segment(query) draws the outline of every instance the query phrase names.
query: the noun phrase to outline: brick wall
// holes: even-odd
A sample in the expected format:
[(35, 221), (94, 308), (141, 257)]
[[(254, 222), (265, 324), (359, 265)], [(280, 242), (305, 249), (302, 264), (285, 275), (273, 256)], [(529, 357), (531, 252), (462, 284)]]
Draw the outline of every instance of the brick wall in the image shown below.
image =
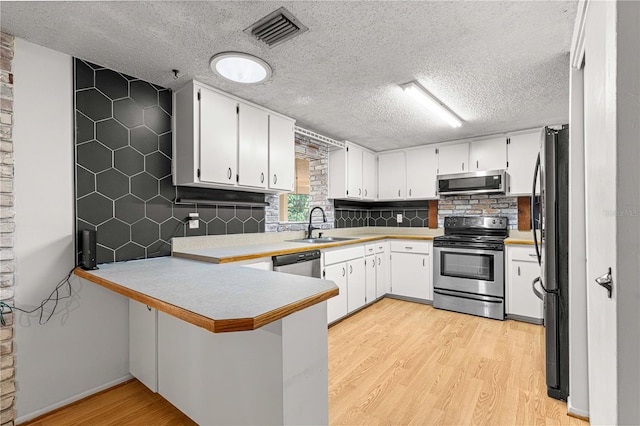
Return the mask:
[[(326, 213), (327, 223), (322, 223), (319, 218), (320, 214), (314, 217), (314, 227), (325, 229), (329, 229), (334, 227), (334, 211), (333, 204), (327, 199), (328, 191), (328, 181), (327, 177), (328, 163), (328, 147), (327, 145), (296, 134), (295, 145), (295, 150), (296, 158), (300, 158), (309, 160), (310, 172), (310, 194), (311, 198), (310, 203), (311, 208), (318, 206), (322, 207)], [(266, 201), (270, 204), (265, 209), (265, 232), (289, 231), (306, 230), (309, 223), (279, 223), (279, 195), (266, 195)]]
[[(13, 305), (13, 292), (12, 287), (14, 280), (15, 265), (14, 256), (14, 229), (15, 231), (13, 144), (12, 134), (13, 120), (13, 83), (12, 64), (14, 49), (14, 37), (5, 33), (0, 33), (0, 207), (0, 301)], [(15, 392), (13, 338), (14, 331), (12, 314), (4, 312), (5, 325), (0, 326), (0, 425), (4, 426), (13, 425), (15, 417), (14, 406)]]
[(466, 196), (453, 196), (438, 200), (438, 228), (443, 228), (444, 224), (444, 218), (447, 216), (506, 216), (508, 219), (509, 229), (518, 230), (518, 204), (517, 197), (508, 197), (493, 195), (468, 195)]

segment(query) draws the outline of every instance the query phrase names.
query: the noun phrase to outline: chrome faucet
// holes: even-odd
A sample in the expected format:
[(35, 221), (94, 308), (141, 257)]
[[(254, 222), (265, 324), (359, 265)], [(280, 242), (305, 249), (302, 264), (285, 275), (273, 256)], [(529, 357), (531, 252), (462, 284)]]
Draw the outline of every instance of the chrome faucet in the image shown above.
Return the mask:
[(309, 222), (307, 235), (307, 239), (311, 239), (312, 237), (312, 231), (316, 229), (321, 229), (312, 226), (312, 217), (315, 210), (318, 209), (322, 212), (323, 222), (327, 222), (326, 216), (324, 211), (321, 207), (317, 206), (312, 209), (311, 210), (309, 216)]

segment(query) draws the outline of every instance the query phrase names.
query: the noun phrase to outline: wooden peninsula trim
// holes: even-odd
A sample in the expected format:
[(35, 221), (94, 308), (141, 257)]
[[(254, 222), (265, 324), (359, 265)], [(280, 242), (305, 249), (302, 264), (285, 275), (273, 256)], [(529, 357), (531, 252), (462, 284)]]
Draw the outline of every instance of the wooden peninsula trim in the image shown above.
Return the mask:
[(398, 235), (382, 235), (373, 237), (357, 238), (353, 240), (343, 241), (331, 243), (313, 244), (304, 245), (304, 248), (298, 247), (287, 249), (258, 252), (235, 256), (221, 257), (213, 257), (209, 255), (204, 255), (177, 251), (172, 253), (172, 256), (182, 258), (218, 264), (252, 260), (268, 257), (289, 254), (298, 253), (302, 251), (332, 248), (356, 244), (360, 244), (387, 239), (422, 240), (433, 240), (434, 236)]
[(533, 239), (524, 239), (508, 238), (503, 242), (507, 245), (532, 245), (534, 244)]
[(339, 288), (328, 290), (251, 318), (238, 318), (218, 320), (204, 316), (130, 289), (113, 282), (97, 276), (80, 268), (75, 268), (74, 274), (89, 281), (102, 286), (110, 290), (184, 321), (215, 333), (246, 331), (254, 330), (296, 312), (307, 308), (327, 300), (339, 294)]

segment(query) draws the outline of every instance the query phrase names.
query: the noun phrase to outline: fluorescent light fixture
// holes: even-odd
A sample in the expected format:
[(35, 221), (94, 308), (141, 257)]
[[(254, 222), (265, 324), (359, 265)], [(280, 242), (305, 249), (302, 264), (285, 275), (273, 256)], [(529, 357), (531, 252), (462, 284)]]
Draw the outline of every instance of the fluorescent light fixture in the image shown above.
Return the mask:
[(401, 85), (404, 91), (410, 95), (424, 106), (435, 115), (449, 124), (454, 128), (461, 127), (462, 121), (456, 114), (443, 103), (440, 101), (426, 89), (416, 81), (413, 81), (408, 83)]
[(212, 70), (223, 78), (236, 82), (247, 84), (254, 84), (263, 82), (270, 78), (272, 74), (272, 70), (268, 63), (261, 59), (245, 53), (237, 52), (223, 52), (213, 56), (210, 61), (210, 66)]

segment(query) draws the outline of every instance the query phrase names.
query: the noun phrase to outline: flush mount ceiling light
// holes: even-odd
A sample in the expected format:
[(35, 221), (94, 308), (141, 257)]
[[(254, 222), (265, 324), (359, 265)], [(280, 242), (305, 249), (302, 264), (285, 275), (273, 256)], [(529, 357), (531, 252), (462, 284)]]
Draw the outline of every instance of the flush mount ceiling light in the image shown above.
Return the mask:
[(261, 59), (245, 53), (237, 52), (223, 52), (213, 56), (210, 61), (210, 67), (214, 72), (222, 77), (231, 81), (247, 84), (254, 84), (263, 82), (269, 79), (272, 74), (272, 70), (268, 63)]
[(439, 100), (426, 89), (416, 81), (410, 82), (400, 86), (403, 90), (419, 102), (435, 115), (449, 124), (454, 128), (461, 127), (462, 121), (451, 109)]

